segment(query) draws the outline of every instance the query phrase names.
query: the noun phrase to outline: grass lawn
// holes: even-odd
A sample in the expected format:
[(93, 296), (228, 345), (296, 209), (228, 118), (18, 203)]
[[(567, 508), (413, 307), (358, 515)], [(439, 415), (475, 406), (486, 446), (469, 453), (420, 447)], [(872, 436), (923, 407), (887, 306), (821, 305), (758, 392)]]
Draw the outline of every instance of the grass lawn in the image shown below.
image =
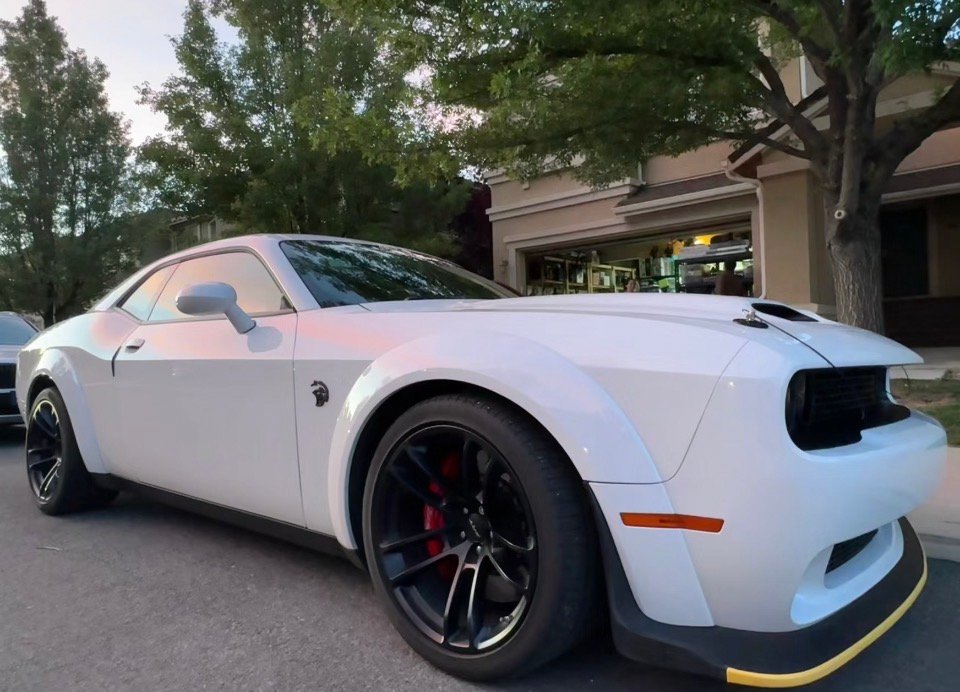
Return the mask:
[(946, 429), (949, 445), (960, 445), (960, 380), (955, 379), (930, 381), (912, 380), (892, 380), (892, 394), (897, 401), (905, 405), (923, 412), (939, 420)]

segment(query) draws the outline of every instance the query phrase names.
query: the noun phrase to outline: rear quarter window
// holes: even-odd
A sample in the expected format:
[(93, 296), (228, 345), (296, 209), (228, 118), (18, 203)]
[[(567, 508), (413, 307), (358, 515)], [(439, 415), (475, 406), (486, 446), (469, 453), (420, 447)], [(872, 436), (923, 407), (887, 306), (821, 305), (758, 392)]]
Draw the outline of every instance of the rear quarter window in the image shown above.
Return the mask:
[(157, 270), (146, 279), (125, 299), (120, 303), (119, 307), (141, 321), (147, 320), (162, 289), (175, 269), (176, 265), (170, 265)]

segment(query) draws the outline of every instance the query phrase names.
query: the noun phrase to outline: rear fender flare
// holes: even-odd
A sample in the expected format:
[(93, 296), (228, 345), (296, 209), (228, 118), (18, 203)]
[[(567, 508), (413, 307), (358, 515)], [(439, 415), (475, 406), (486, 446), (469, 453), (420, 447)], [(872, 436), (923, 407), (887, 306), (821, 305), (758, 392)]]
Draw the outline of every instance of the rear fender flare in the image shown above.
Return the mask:
[[(58, 348), (48, 348), (43, 351), (34, 368), (30, 382), (31, 389), (38, 378), (45, 377), (52, 381), (66, 404), (74, 435), (86, 469), (91, 473), (109, 473), (104, 464), (88, 404), (75, 369), (66, 353)], [(24, 410), (25, 418), (30, 414), (30, 410)]]

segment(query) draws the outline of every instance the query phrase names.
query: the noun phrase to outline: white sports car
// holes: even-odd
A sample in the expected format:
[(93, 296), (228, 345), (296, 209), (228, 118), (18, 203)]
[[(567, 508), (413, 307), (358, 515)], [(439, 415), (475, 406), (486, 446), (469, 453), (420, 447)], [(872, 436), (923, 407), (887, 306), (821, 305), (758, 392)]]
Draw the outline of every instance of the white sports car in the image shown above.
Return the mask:
[(945, 433), (934, 420), (898, 405), (888, 394), (888, 366), (920, 361), (914, 353), (884, 338), (767, 301), (707, 296), (631, 294), (522, 298), (448, 263), (398, 248), (316, 236), (256, 236), (219, 241), (170, 256), (136, 273), (84, 314), (44, 331), (19, 354), (16, 398), (27, 422), (26, 467), (36, 504), (49, 515), (102, 506), (124, 487), (306, 545), (345, 553), (368, 570), (392, 622), (410, 645), (436, 666), (469, 679), (487, 679), (531, 669), (558, 656), (587, 634), (606, 606), (618, 650), (631, 658), (747, 684), (781, 686), (807, 683), (836, 670), (889, 628), (915, 601), (926, 580), (926, 562), (916, 535), (903, 517), (933, 493), (945, 461)]

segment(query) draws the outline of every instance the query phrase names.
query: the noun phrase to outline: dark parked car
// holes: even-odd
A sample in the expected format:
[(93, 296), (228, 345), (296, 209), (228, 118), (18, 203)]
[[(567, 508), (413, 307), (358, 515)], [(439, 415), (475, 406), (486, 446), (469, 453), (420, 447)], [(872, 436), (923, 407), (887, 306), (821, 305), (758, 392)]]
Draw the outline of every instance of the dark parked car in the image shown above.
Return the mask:
[(21, 315), (11, 312), (0, 312), (0, 425), (16, 424), (22, 422), (15, 398), (15, 378), (17, 357), (21, 347), (31, 339), (38, 331), (34, 325)]

